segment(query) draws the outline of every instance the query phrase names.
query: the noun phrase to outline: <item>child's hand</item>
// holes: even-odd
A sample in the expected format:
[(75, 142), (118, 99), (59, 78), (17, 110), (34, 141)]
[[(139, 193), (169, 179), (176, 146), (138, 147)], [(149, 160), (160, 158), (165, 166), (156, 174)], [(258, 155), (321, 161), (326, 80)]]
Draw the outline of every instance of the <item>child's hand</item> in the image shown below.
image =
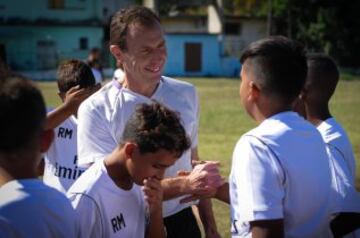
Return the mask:
[(145, 195), (145, 200), (148, 202), (150, 215), (154, 212), (161, 212), (162, 210), (163, 192), (161, 184), (159, 179), (154, 178), (149, 178), (144, 180), (144, 181), (143, 191)]
[(94, 87), (90, 88), (80, 88), (80, 86), (78, 85), (71, 88), (66, 92), (64, 101), (64, 105), (70, 109), (73, 113), (76, 113), (78, 108), (82, 102), (92, 94), (98, 90), (101, 86), (99, 85), (95, 85)]

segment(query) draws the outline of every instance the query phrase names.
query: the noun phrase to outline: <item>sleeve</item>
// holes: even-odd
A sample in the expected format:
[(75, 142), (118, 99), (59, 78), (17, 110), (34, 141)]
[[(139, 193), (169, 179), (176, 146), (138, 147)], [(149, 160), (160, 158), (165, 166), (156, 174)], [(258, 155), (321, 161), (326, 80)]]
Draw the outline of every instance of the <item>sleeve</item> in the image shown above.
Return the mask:
[(256, 138), (251, 136), (243, 136), (235, 147), (230, 178), (230, 196), (232, 207), (232, 212), (234, 220), (247, 223), (251, 221), (260, 220), (266, 220), (279, 219), (283, 218), (283, 201), (285, 194), (284, 185), (285, 175), (279, 161), (271, 149), (267, 145)]
[(78, 136), (77, 140), (78, 148), (78, 161), (79, 165), (85, 165), (96, 162), (97, 160), (102, 159), (107, 155), (110, 154), (117, 144), (113, 138), (111, 134), (110, 129), (108, 126), (108, 122), (104, 116), (105, 113), (102, 113), (92, 108), (89, 102), (85, 101), (80, 107), (78, 113)]
[(78, 193), (79, 194), (68, 194), (68, 197), (75, 211), (77, 224), (79, 233), (79, 237), (87, 237), (92, 238), (103, 237), (105, 236), (102, 221), (102, 219), (99, 207), (94, 199), (87, 195)]
[(198, 138), (199, 120), (200, 115), (199, 110), (199, 100), (197, 92), (195, 88), (194, 87), (193, 91), (194, 113), (195, 121), (193, 131), (192, 129), (191, 140), (191, 148), (193, 149), (197, 147), (198, 145)]

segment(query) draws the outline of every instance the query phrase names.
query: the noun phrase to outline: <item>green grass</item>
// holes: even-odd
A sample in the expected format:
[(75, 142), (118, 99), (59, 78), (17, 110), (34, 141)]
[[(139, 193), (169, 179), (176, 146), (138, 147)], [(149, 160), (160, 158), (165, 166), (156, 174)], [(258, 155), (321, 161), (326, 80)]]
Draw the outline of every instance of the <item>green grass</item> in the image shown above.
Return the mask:
[[(202, 159), (211, 160), (217, 160), (221, 162), (221, 172), (223, 176), (228, 176), (231, 164), (231, 155), (236, 142), (242, 134), (256, 125), (241, 107), (239, 96), (239, 80), (232, 79), (198, 78), (187, 78), (183, 80), (193, 83), (197, 88), (200, 98), (200, 117), (199, 140), (199, 154)], [(340, 81), (336, 92), (330, 104), (332, 113), (347, 131), (353, 146), (355, 157), (357, 160), (357, 183), (359, 188), (360, 182), (360, 163), (359, 159), (360, 155), (360, 95), (360, 77), (346, 75), (346, 80)], [(223, 237), (230, 237), (229, 207), (223, 203), (213, 200), (215, 217), (218, 225), (218, 229)], [(59, 105), (60, 101), (57, 96), (56, 83), (39, 83), (45, 97), (47, 105), (53, 107)]]

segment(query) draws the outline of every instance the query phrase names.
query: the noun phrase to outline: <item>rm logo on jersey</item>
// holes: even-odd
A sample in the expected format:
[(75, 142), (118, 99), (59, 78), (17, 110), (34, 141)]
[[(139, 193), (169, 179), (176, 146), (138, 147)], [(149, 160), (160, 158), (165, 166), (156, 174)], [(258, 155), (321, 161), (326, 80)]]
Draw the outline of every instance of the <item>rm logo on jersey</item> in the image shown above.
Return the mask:
[(112, 229), (113, 227), (113, 232), (115, 233), (126, 227), (126, 226), (123, 214), (121, 212), (120, 215), (115, 217), (111, 219)]
[(61, 127), (58, 129), (58, 133), (57, 137), (66, 138), (67, 138), (71, 139), (73, 134), (73, 130), (66, 128)]

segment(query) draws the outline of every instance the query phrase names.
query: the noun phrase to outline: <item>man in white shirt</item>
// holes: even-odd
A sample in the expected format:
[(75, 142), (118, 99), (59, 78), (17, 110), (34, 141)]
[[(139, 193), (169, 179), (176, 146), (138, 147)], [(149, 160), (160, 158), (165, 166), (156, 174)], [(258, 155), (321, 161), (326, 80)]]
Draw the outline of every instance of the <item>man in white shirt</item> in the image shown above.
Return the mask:
[[(164, 193), (164, 210), (165, 223), (169, 237), (200, 237), (200, 232), (191, 209), (191, 203), (179, 204), (180, 198), (175, 197), (187, 194), (206, 194), (210, 190), (220, 185), (220, 177), (216, 166), (213, 162), (203, 167), (206, 171), (197, 170), (186, 176), (177, 176), (178, 171), (192, 171), (191, 160), (198, 159), (197, 151), (198, 135), (198, 98), (194, 87), (190, 84), (166, 77), (161, 76), (167, 57), (164, 34), (158, 17), (150, 10), (141, 6), (135, 6), (118, 11), (113, 17), (110, 27), (110, 51), (123, 68), (125, 75), (122, 81), (113, 81), (106, 85), (98, 92), (85, 101), (79, 108), (79, 123), (78, 142), (79, 164), (90, 164), (109, 155), (118, 144), (125, 124), (137, 105), (141, 103), (148, 103), (154, 99), (179, 113), (184, 127), (191, 140), (191, 149), (187, 150), (179, 160), (166, 171), (165, 178), (162, 182)], [(212, 213), (210, 200), (202, 200), (199, 205), (200, 213), (206, 225), (205, 230), (208, 236), (218, 237), (215, 221)]]
[(16, 77), (0, 78), (0, 130), (0, 237), (32, 237), (37, 238), (60, 237), (78, 237), (78, 228), (75, 217), (75, 213), (68, 199), (60, 192), (43, 184), (37, 177), (38, 164), (41, 158), (41, 153), (46, 151), (52, 141), (53, 135), (53, 130), (48, 130), (44, 131), (44, 127), (46, 115), (44, 101), (40, 92), (31, 81), (23, 78)]
[(334, 204), (335, 208), (334, 214), (336, 217), (332, 222), (332, 231), (336, 237), (344, 235), (360, 227), (360, 197), (355, 187), (355, 183), (356, 177), (355, 173), (356, 169), (355, 160), (351, 144), (346, 132), (330, 113), (329, 102), (335, 91), (339, 78), (339, 72), (335, 62), (332, 58), (324, 54), (318, 53), (312, 53), (307, 56), (308, 71), (305, 85), (298, 100), (295, 105), (296, 110), (317, 128), (327, 146), (332, 175), (332, 187)]
[(247, 112), (259, 125), (242, 136), (234, 149), (231, 172), (229, 180), (229, 186), (223, 186), (218, 190), (216, 197), (231, 204), (232, 237), (251, 237), (255, 238), (272, 237), (331, 237), (329, 222), (332, 210), (330, 197), (331, 193), (331, 179), (325, 144), (316, 128), (290, 109), (292, 104), (299, 94), (304, 84), (307, 70), (305, 53), (303, 47), (297, 43), (285, 37), (278, 36), (266, 38), (250, 44), (241, 57), (242, 68), (241, 73), (240, 98), (243, 106)]

